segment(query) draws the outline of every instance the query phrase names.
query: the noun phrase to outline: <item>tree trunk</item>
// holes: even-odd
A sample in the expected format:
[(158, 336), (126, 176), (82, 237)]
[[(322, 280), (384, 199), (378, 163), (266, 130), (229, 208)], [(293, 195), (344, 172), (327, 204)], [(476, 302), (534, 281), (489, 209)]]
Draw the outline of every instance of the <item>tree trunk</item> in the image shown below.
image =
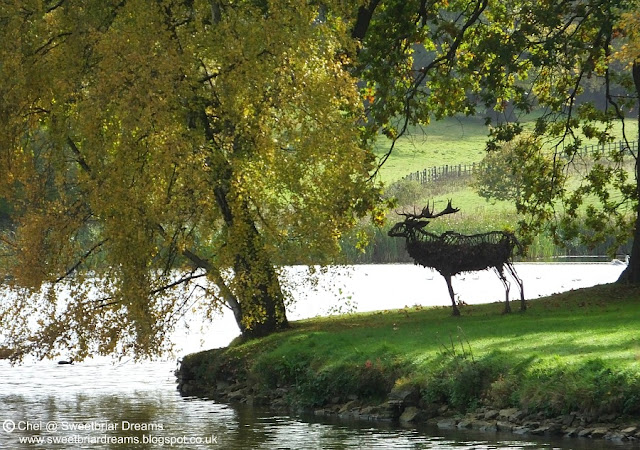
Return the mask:
[(276, 271), (268, 256), (262, 247), (262, 239), (255, 225), (248, 215), (247, 206), (243, 204), (243, 229), (247, 231), (245, 245), (237, 256), (234, 268), (234, 276), (236, 280), (237, 296), (240, 301), (241, 308), (240, 321), (237, 314), (236, 319), (243, 336), (252, 337), (264, 336), (271, 333), (288, 327), (284, 298)]
[[(637, 199), (635, 227), (633, 234), (633, 243), (628, 266), (619, 277), (618, 282), (633, 284), (640, 284), (640, 167), (638, 159), (636, 158), (635, 170), (636, 184), (636, 201)], [(639, 105), (640, 107), (640, 61), (636, 61), (633, 65), (632, 69), (632, 73)], [(640, 136), (640, 112), (637, 119), (638, 131)]]
[(213, 189), (216, 201), (221, 210), (228, 232), (234, 242), (235, 260), (233, 267), (234, 271), (234, 288), (233, 297), (235, 301), (229, 304), (243, 336), (250, 337), (264, 336), (278, 330), (288, 327), (284, 298), (276, 271), (271, 260), (264, 249), (262, 237), (254, 221), (246, 201), (234, 204), (229, 200), (230, 190), (228, 181), (231, 180), (232, 168), (228, 164), (223, 172), (223, 180)]
[[(288, 327), (284, 298), (276, 270), (265, 249), (262, 237), (256, 225), (246, 201), (232, 202), (231, 181), (233, 177), (233, 167), (224, 157), (215, 160), (220, 164), (212, 184), (213, 193), (228, 232), (227, 237), (232, 236), (234, 241), (235, 260), (233, 264), (234, 274), (233, 290), (227, 285), (221, 273), (209, 264), (208, 273), (215, 269), (212, 275), (222, 291), (224, 299), (233, 312), (237, 324), (243, 336), (250, 337), (264, 336), (278, 330)], [(215, 133), (211, 126), (205, 110), (201, 108), (198, 112), (208, 142), (215, 142)]]

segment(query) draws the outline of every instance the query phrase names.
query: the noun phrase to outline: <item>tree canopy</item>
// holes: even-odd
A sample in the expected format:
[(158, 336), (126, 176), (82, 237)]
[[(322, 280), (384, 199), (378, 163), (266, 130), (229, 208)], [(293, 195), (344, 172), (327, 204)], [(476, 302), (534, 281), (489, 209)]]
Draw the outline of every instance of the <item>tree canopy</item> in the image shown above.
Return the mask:
[[(285, 297), (279, 281), (276, 262), (320, 263), (336, 254), (341, 233), (374, 208), (379, 189), (369, 180), (374, 160), (359, 131), (363, 110), (355, 80), (346, 68), (352, 41), (345, 36), (343, 23), (330, 17), (320, 20), (316, 6), (289, 1), (221, 3), (165, 1), (54, 1), (5, 2), (0, 8), (0, 71), (5, 81), (0, 88), (0, 173), (0, 196), (11, 200), (13, 226), (2, 233), (2, 268), (15, 285), (34, 295), (6, 296), (1, 306), (2, 336), (17, 358), (26, 352), (44, 356), (68, 347), (78, 359), (91, 354), (132, 353), (138, 356), (154, 355), (167, 346), (166, 333), (197, 296), (207, 299), (199, 303), (208, 317), (224, 306), (231, 307), (244, 334), (259, 335), (286, 326)], [(64, 287), (72, 293), (68, 302), (58, 299)]]
[[(371, 122), (392, 140), (389, 156), (396, 139), (413, 123), (427, 124), (431, 120), (457, 113), (486, 115), (492, 130), (487, 147), (492, 168), (483, 182), (482, 194), (499, 198), (506, 193), (513, 199), (520, 214), (519, 233), (525, 243), (548, 227), (558, 242), (579, 239), (590, 246), (608, 239), (614, 248), (633, 237), (631, 263), (623, 278), (640, 283), (640, 222), (637, 145), (638, 125), (627, 123), (638, 118), (638, 94), (640, 90), (640, 64), (638, 60), (637, 1), (580, 0), (559, 2), (519, 0), (514, 2), (475, 1), (469, 2), (369, 2), (363, 8), (371, 13), (371, 32), (364, 40), (364, 49), (358, 60), (363, 64), (362, 75), (368, 82), (365, 98), (369, 100)], [(537, 117), (534, 129), (526, 131), (519, 118)], [(583, 155), (582, 148), (587, 141), (598, 143), (591, 155)], [(497, 152), (504, 144), (507, 161), (500, 161), (501, 169), (493, 164), (501, 157)], [(509, 183), (518, 183), (517, 189), (509, 193)], [(376, 23), (376, 14), (386, 20)], [(405, 26), (384, 26), (398, 23)]]

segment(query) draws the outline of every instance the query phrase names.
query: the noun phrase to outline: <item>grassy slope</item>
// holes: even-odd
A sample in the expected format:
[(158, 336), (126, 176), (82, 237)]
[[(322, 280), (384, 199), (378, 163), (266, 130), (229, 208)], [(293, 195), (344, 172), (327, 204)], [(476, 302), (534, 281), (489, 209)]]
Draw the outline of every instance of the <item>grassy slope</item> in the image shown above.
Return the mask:
[(484, 404), (500, 407), (514, 406), (554, 414), (578, 411), (589, 413), (620, 412), (640, 414), (640, 333), (637, 326), (640, 320), (640, 288), (608, 285), (563, 294), (529, 302), (529, 309), (523, 314), (501, 315), (501, 304), (463, 306), (461, 318), (451, 317), (449, 308), (410, 309), (306, 320), (293, 323), (291, 330), (246, 343), (237, 343), (208, 361), (205, 353), (189, 356), (205, 362), (207, 378), (229, 377), (229, 367), (234, 367), (232, 377), (247, 378), (259, 390), (269, 391), (284, 385), (292, 389), (292, 401), (305, 406), (323, 405), (336, 396), (343, 398), (355, 393), (362, 399), (381, 400), (395, 384), (419, 387), (423, 402), (446, 403), (462, 410)]
[[(398, 140), (390, 158), (383, 166), (380, 174), (383, 182), (388, 183), (399, 180), (411, 172), (435, 166), (449, 165), (468, 164), (481, 161), (485, 153), (484, 149), (488, 134), (488, 129), (480, 118), (471, 118), (463, 117), (449, 119), (433, 123), (423, 128), (411, 128), (409, 132)], [(390, 146), (390, 140), (380, 136), (375, 149), (378, 156), (385, 154)]]
[[(408, 309), (353, 315), (348, 317), (311, 319), (295, 323), (292, 331), (272, 336), (270, 340), (277, 343), (282, 354), (299, 351), (301, 343), (310, 350), (320, 345), (322, 352), (314, 352), (315, 356), (324, 359), (323, 364), (336, 364), (347, 361), (364, 361), (393, 353), (405, 355), (419, 371), (426, 369), (430, 360), (446, 347), (451, 348), (450, 335), (454, 337), (456, 347), (460, 346), (459, 337), (464, 341), (466, 352), (469, 346), (475, 358), (480, 358), (497, 351), (512, 358), (538, 357), (543, 359), (558, 356), (571, 364), (585, 357), (602, 358), (611, 361), (617, 368), (637, 364), (636, 357), (640, 355), (640, 333), (636, 328), (640, 315), (640, 303), (636, 301), (637, 291), (622, 287), (605, 286), (592, 289), (571, 292), (532, 302), (526, 314), (501, 315), (502, 304), (464, 306), (462, 319), (451, 317), (449, 308)], [(249, 343), (247, 348), (259, 344)]]
[[(398, 140), (390, 157), (380, 170), (380, 178), (388, 186), (413, 172), (436, 166), (449, 165), (464, 165), (480, 162), (485, 154), (485, 146), (490, 129), (484, 124), (484, 119), (477, 117), (457, 117), (434, 122), (423, 128), (411, 128), (407, 134)], [(515, 208), (512, 202), (499, 201), (491, 203), (480, 197), (467, 182), (458, 183), (449, 181), (425, 190), (425, 196), (415, 200), (422, 205), (426, 198), (444, 204), (448, 198), (455, 196), (456, 204), (463, 211), (468, 211), (472, 214), (492, 214), (497, 211), (501, 214), (515, 214)], [(391, 141), (381, 136), (374, 149), (379, 158), (388, 151)], [(525, 129), (532, 127), (535, 116), (531, 116), (531, 120), (523, 119)], [(615, 134), (622, 136), (620, 123), (614, 129)], [(584, 139), (585, 145), (595, 144), (593, 140)]]
[[(381, 169), (380, 174), (382, 181), (388, 184), (401, 179), (409, 173), (435, 166), (467, 164), (481, 161), (485, 154), (485, 145), (488, 138), (489, 129), (484, 123), (484, 118), (478, 117), (456, 117), (435, 121), (424, 127), (411, 127), (406, 135), (401, 137), (397, 142), (391, 156)], [(376, 144), (375, 152), (378, 157), (382, 156), (389, 150), (390, 140), (381, 136)], [(522, 119), (525, 129), (532, 129), (536, 115)], [(613, 134), (622, 136), (621, 122), (614, 127)], [(595, 144), (595, 140), (583, 139), (585, 145)]]

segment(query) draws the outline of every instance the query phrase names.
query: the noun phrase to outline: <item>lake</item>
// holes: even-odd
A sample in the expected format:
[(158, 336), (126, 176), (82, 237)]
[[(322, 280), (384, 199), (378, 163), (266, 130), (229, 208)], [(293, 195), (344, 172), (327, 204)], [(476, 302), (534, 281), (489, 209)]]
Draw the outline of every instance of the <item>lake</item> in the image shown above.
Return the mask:
[[(100, 448), (137, 448), (312, 449), (380, 448), (443, 449), (473, 448), (478, 449), (588, 449), (611, 448), (617, 444), (630, 449), (631, 445), (585, 439), (525, 440), (511, 434), (445, 431), (428, 428), (398, 428), (367, 423), (322, 420), (312, 417), (296, 417), (277, 415), (261, 408), (233, 407), (205, 400), (181, 397), (177, 392), (175, 380), (176, 358), (186, 353), (225, 345), (237, 335), (237, 329), (229, 313), (196, 331), (178, 330), (173, 335), (179, 353), (164, 361), (137, 363), (98, 358), (71, 365), (59, 365), (54, 361), (28, 361), (22, 365), (13, 367), (0, 360), (0, 448), (22, 449), (39, 448), (81, 449)], [(291, 282), (289, 288), (298, 301), (288, 313), (291, 320), (329, 313), (390, 309), (416, 305), (450, 305), (445, 282), (437, 273), (413, 265), (366, 265), (332, 269), (312, 283), (306, 281), (304, 267), (290, 267), (285, 269)], [(550, 264), (522, 263), (515, 266), (524, 283), (527, 298), (615, 281), (624, 267), (611, 264)], [(504, 290), (496, 275), (489, 271), (455, 277), (453, 284), (459, 298), (469, 304), (504, 300)]]

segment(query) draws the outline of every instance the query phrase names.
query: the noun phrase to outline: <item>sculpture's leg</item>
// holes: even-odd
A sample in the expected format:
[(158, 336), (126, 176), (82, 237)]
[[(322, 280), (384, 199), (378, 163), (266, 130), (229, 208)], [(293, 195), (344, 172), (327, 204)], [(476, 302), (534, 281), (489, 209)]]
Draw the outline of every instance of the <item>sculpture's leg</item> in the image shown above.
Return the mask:
[(453, 290), (451, 280), (451, 276), (449, 275), (443, 275), (447, 283), (449, 294), (451, 298), (453, 311), (453, 316), (460, 316), (460, 312), (457, 306), (455, 299), (454, 291)]
[(518, 276), (516, 272), (514, 267), (511, 262), (507, 262), (506, 265), (507, 268), (512, 277), (515, 279), (519, 287), (520, 291), (521, 306), (520, 309), (522, 311), (526, 311), (526, 304), (524, 296), (523, 283), (522, 279)]
[(504, 313), (510, 313), (511, 309), (509, 300), (510, 284), (506, 278), (504, 274), (504, 270), (503, 265), (499, 267), (494, 267), (495, 271), (502, 282), (505, 288), (506, 295)]

